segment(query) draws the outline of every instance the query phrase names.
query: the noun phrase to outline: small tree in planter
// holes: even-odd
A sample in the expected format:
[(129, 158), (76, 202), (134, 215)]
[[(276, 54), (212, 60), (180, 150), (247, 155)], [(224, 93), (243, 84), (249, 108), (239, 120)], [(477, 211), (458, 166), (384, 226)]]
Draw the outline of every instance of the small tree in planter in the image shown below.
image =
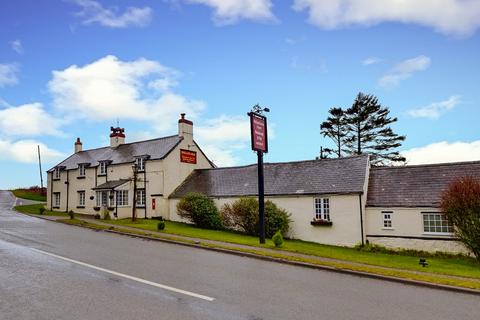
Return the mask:
[(442, 195), (441, 207), (446, 217), (454, 226), (454, 231), (456, 236), (465, 246), (471, 250), (478, 260), (480, 260), (480, 180), (472, 177), (464, 177), (451, 183), (447, 190)]

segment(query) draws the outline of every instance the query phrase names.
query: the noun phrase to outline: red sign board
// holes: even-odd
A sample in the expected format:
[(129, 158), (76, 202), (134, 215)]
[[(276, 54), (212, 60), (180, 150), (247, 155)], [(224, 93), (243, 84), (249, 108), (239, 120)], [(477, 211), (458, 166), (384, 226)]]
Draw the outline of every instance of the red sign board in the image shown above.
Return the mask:
[(267, 121), (266, 117), (257, 114), (252, 112), (250, 113), (251, 135), (252, 150), (263, 152), (268, 152), (267, 126)]
[(184, 149), (180, 149), (180, 161), (186, 163), (192, 164), (196, 164), (197, 162), (197, 155), (195, 151), (186, 150)]

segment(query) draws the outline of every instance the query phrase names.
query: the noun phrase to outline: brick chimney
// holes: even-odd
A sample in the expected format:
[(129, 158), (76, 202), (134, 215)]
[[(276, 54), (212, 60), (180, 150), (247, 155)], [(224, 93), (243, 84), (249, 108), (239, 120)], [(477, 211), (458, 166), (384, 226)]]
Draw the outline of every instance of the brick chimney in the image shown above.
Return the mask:
[(124, 128), (116, 127), (111, 127), (110, 130), (111, 130), (110, 139), (110, 146), (113, 148), (115, 148), (119, 146), (120, 145), (125, 143), (125, 139)]
[(74, 145), (74, 153), (77, 153), (82, 151), (82, 142), (81, 142), (79, 137), (78, 137)]
[(178, 135), (183, 137), (187, 140), (189, 141), (193, 141), (193, 122), (185, 118), (186, 113), (181, 113), (181, 117), (178, 121)]

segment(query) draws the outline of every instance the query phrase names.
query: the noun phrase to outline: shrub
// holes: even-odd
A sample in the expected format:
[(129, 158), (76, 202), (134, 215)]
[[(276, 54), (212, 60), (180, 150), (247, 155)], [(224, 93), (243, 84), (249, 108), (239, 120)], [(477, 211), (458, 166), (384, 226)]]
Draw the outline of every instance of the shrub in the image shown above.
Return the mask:
[(71, 220), (72, 219), (73, 221), (75, 214), (71, 209), (68, 213), (68, 214)]
[[(225, 204), (222, 208), (221, 216), (225, 226), (231, 229), (242, 231), (250, 235), (259, 235), (259, 224), (258, 201), (252, 197), (245, 197), (237, 200), (230, 204)], [(289, 215), (286, 211), (278, 207), (271, 201), (265, 201), (265, 233), (267, 238), (271, 238), (278, 229), (284, 235), (288, 232), (290, 220)]]
[(213, 200), (203, 194), (197, 193), (189, 193), (181, 199), (177, 205), (177, 209), (179, 216), (190, 221), (200, 228), (215, 229), (222, 229), (223, 227), (218, 210)]
[(273, 235), (272, 240), (275, 246), (276, 247), (280, 247), (282, 246), (284, 242), (282, 234), (280, 230), (279, 230)]
[(103, 215), (103, 219), (106, 220), (111, 220), (111, 218), (110, 214), (108, 210), (104, 210)]
[(100, 219), (100, 214), (96, 213), (94, 216), (95, 219)]
[(46, 210), (44, 207), (40, 207), (39, 210), (39, 214), (42, 215), (43, 215)]
[(158, 222), (157, 226), (157, 230), (164, 230), (165, 228), (165, 222), (162, 220)]
[(470, 249), (477, 259), (480, 260), (480, 181), (471, 177), (463, 177), (451, 183), (446, 191), (442, 195), (441, 207), (446, 217), (454, 226), (454, 231), (456, 236), (466, 247)]

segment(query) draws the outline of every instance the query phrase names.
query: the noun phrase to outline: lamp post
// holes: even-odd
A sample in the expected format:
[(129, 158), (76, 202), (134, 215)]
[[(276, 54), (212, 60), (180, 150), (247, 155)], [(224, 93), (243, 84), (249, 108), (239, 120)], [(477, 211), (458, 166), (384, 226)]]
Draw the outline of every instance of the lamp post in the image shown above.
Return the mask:
[(271, 110), (267, 107), (263, 108), (256, 104), (248, 114), (250, 118), (251, 130), (252, 150), (257, 151), (258, 190), (259, 212), (259, 236), (260, 244), (265, 244), (265, 227), (264, 192), (264, 177), (263, 158), (263, 154), (268, 152), (267, 122), (267, 117), (263, 114)]
[(133, 176), (133, 194), (132, 213), (132, 221), (135, 221), (136, 219), (136, 202), (137, 184), (137, 180), (138, 168), (136, 162), (133, 166), (132, 164)]

